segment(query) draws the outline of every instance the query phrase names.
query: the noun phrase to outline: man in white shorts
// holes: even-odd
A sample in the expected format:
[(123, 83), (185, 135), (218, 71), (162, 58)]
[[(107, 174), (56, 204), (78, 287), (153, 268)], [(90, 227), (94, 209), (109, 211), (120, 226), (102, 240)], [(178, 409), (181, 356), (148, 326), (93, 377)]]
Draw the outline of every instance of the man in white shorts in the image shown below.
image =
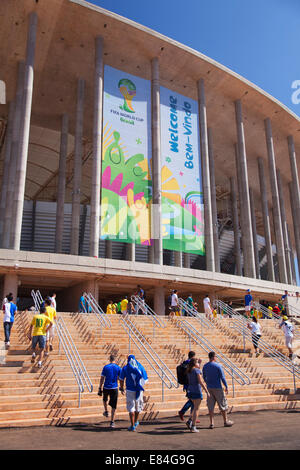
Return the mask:
[(292, 359), (293, 352), (292, 345), (294, 336), (293, 334), (294, 328), (293, 324), (289, 321), (287, 316), (283, 316), (283, 317), (282, 321), (278, 328), (282, 328), (285, 336), (285, 340), (289, 353), (289, 358)]
[(143, 409), (144, 402), (143, 401), (143, 397), (144, 385), (148, 382), (148, 377), (146, 371), (142, 365), (136, 360), (134, 355), (129, 355), (127, 365), (123, 367), (119, 377), (120, 383), (120, 390), (123, 395), (124, 393), (124, 381), (126, 381), (126, 404), (129, 415), (131, 425), (128, 427), (128, 431), (136, 431), (136, 429), (139, 424), (138, 418), (140, 413)]
[(208, 317), (212, 316), (212, 309), (209, 297), (207, 293), (203, 301), (204, 309), (206, 316)]

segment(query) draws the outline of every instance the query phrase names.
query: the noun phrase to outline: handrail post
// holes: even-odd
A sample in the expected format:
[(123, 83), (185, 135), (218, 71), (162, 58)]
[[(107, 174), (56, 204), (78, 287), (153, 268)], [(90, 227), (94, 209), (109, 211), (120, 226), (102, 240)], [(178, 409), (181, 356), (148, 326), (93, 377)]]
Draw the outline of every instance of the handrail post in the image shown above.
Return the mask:
[(164, 369), (162, 366), (162, 402), (164, 402), (164, 382), (163, 377), (164, 379)]
[(234, 369), (231, 369), (232, 375), (232, 383), (233, 395), (233, 399), (235, 396), (234, 383), (233, 370)]
[(129, 348), (128, 351), (130, 355), (131, 349), (131, 330), (129, 327)]
[(296, 385), (295, 370), (295, 366), (293, 363), (293, 375), (294, 387), (294, 391), (296, 395), (297, 389)]

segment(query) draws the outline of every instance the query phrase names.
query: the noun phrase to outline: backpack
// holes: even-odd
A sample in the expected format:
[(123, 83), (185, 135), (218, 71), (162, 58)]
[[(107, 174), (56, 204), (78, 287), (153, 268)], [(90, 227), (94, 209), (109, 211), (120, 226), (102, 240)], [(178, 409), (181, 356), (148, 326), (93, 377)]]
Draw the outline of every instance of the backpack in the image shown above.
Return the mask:
[(187, 368), (188, 364), (182, 363), (176, 367), (177, 379), (178, 383), (182, 385), (188, 385)]

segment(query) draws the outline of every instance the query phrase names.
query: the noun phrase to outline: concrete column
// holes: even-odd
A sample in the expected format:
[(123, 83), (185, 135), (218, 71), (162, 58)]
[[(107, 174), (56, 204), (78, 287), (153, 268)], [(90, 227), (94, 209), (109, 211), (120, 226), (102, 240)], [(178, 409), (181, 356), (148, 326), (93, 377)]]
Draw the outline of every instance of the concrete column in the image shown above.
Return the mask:
[(2, 241), (4, 225), (4, 220), (7, 197), (7, 193), (9, 184), (9, 169), (10, 163), (12, 142), (13, 126), (14, 109), (15, 105), (14, 101), (9, 102), (9, 108), (5, 140), (4, 158), (2, 180), (1, 185), (0, 208), (0, 246), (2, 246)]
[(74, 163), (73, 194), (72, 192), (72, 208), (71, 231), (71, 254), (78, 255), (79, 245), (80, 215), (81, 188), (82, 170), (82, 149), (83, 127), (84, 104), (85, 82), (83, 79), (79, 79), (77, 89), (77, 100), (76, 121), (75, 140)]
[(154, 58), (151, 62), (151, 69), (152, 77), (151, 81), (152, 89), (152, 120), (151, 124), (152, 134), (152, 159), (153, 181), (152, 216), (151, 221), (152, 235), (154, 247), (154, 263), (162, 265), (163, 263), (163, 245), (161, 219), (161, 147), (160, 126), (160, 90), (159, 67), (159, 62), (158, 58)]
[(231, 194), (232, 212), (232, 217), (234, 236), (235, 255), (236, 269), (236, 273), (238, 276), (242, 276), (242, 268), (241, 251), (240, 236), (239, 221), (238, 212), (237, 199), (235, 179), (231, 176), (230, 181)]
[(298, 269), (299, 275), (300, 277), (300, 252), (297, 247), (300, 247), (300, 233), (298, 229), (297, 218), (297, 213), (295, 205), (293, 183), (291, 182), (288, 184), (289, 188), (290, 200), (292, 216), (293, 221), (294, 235), (298, 265)]
[(190, 267), (190, 253), (183, 253), (183, 267), (189, 269)]
[(165, 304), (165, 291), (164, 287), (155, 287), (154, 292), (154, 311), (159, 315), (165, 315), (165, 309), (166, 311)]
[(131, 261), (135, 261), (135, 244), (131, 243), (133, 244), (126, 243), (126, 260)]
[(9, 293), (13, 293), (13, 302), (15, 303), (17, 298), (18, 290), (18, 277), (15, 273), (4, 274), (4, 279), (3, 290), (2, 299)]
[(111, 259), (112, 259), (112, 241), (110, 240), (106, 240), (105, 245), (105, 257)]
[(55, 246), (55, 253), (62, 253), (63, 232), (64, 224), (64, 209), (65, 197), (66, 175), (67, 148), (68, 146), (68, 129), (69, 119), (67, 114), (62, 115), (61, 139), (60, 142), (60, 156), (59, 160), (58, 181), (57, 197), (56, 218)]
[(297, 284), (296, 279), (296, 271), (294, 257), (293, 246), (292, 248), (291, 237), (290, 232), (288, 224), (287, 225), (288, 241), (290, 249), (289, 253), (290, 257), (290, 261), (292, 273), (292, 282), (295, 286)]
[(295, 241), (296, 245), (296, 249), (298, 260), (300, 260), (300, 189), (296, 157), (294, 142), (293, 136), (288, 136), (288, 146), (289, 150), (290, 164), (292, 179), (292, 189), (293, 193), (294, 209), (295, 217), (293, 221), (295, 227), (296, 224), (298, 236)]
[(253, 192), (252, 188), (249, 188), (250, 205), (251, 209), (251, 218), (252, 228), (253, 238), (254, 256), (255, 260), (256, 278), (260, 279), (259, 255), (258, 250), (257, 233), (256, 222), (255, 209)]
[(274, 226), (276, 242), (277, 252), (278, 265), (279, 269), (279, 278), (281, 283), (288, 283), (284, 247), (282, 225), (279, 200), (278, 187), (276, 173), (275, 153), (274, 151), (272, 131), (270, 119), (268, 117), (265, 121), (265, 129), (267, 149), (268, 153), (269, 169), (271, 188), (274, 219)]
[(282, 226), (284, 244), (286, 264), (287, 275), (288, 283), (292, 285), (292, 270), (290, 260), (290, 249), (288, 237), (288, 231), (285, 208), (283, 191), (281, 175), (279, 170), (276, 171), (276, 172), (278, 187), (279, 200), (280, 206), (280, 210)]
[(260, 183), (261, 205), (263, 218), (265, 241), (267, 261), (268, 280), (274, 282), (275, 278), (273, 258), (272, 245), (270, 224), (270, 220), (268, 208), (268, 204), (266, 188), (266, 181), (263, 160), (260, 156), (257, 160), (258, 161), (259, 179)]
[(177, 267), (182, 267), (183, 263), (183, 254), (182, 252), (174, 251), (174, 265)]
[(24, 74), (25, 68), (25, 64), (22, 60), (18, 65), (18, 73), (16, 95), (15, 97), (12, 136), (11, 149), (10, 153), (9, 172), (8, 179), (9, 183), (7, 189), (3, 231), (2, 244), (3, 248), (11, 248), (11, 231), (13, 217), (14, 203), (14, 197), (16, 189), (16, 171), (19, 152), (20, 133), (23, 93)]
[(91, 205), (90, 228), (90, 256), (97, 257), (99, 256), (100, 224), (100, 204), (101, 182), (102, 142), (102, 120), (103, 98), (103, 85), (104, 75), (103, 52), (103, 37), (97, 37), (95, 46), (96, 50), (95, 59), (94, 90), (94, 112), (93, 135), (93, 159), (92, 172)]
[(219, 245), (218, 222), (217, 217), (217, 207), (216, 194), (215, 171), (214, 157), (213, 146), (213, 140), (212, 129), (208, 128), (208, 143), (209, 165), (210, 178), (211, 196), (212, 215), (213, 227), (214, 252), (215, 262), (215, 271), (220, 273), (220, 266)]
[(243, 245), (244, 267), (244, 275), (247, 277), (255, 277), (255, 265), (253, 241), (251, 215), (249, 189), (247, 162), (244, 129), (241, 101), (237, 100), (235, 103), (236, 120), (238, 143), (238, 152), (241, 189), (241, 199), (243, 215), (243, 224), (245, 228), (243, 228)]
[(12, 245), (13, 249), (20, 250), (21, 235), (23, 212), (25, 189), (29, 139), (33, 89), (34, 69), (35, 46), (36, 42), (37, 22), (37, 14), (33, 11), (29, 17), (29, 26), (27, 42), (27, 47), (25, 67), (23, 98), (22, 115), (20, 133), (20, 141), (19, 156), (17, 164), (15, 195), (16, 207), (14, 229), (12, 233)]
[(214, 272), (215, 270), (215, 261), (214, 248), (213, 227), (212, 208), (211, 199), (211, 189), (209, 165), (208, 137), (207, 128), (206, 103), (204, 85), (204, 80), (200, 79), (198, 82), (198, 98), (199, 110), (200, 132), (201, 149), (202, 171), (203, 196), (204, 200), (204, 229), (205, 239), (206, 261), (206, 270)]
[[(241, 173), (240, 169), (239, 154), (238, 145), (236, 142), (235, 147), (235, 154), (236, 172), (238, 195), (239, 218), (240, 224), (240, 243), (243, 255), (243, 257), (246, 250), (245, 247), (245, 240), (242, 234), (247, 232), (248, 228), (245, 228), (244, 220), (243, 213), (244, 215), (242, 200), (242, 187), (240, 175)], [(241, 264), (242, 274), (240, 275), (243, 275), (243, 263), (241, 260)]]

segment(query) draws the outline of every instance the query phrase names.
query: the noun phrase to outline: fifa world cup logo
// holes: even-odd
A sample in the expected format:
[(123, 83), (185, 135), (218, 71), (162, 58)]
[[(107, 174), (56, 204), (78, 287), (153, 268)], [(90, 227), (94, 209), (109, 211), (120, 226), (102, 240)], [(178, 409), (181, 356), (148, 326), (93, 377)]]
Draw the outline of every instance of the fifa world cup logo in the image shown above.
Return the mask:
[(132, 106), (132, 101), (133, 99), (136, 95), (136, 87), (132, 81), (128, 79), (121, 79), (118, 84), (118, 87), (120, 91), (124, 98), (124, 102), (123, 106), (120, 106), (121, 109), (127, 112), (131, 113), (135, 113), (135, 111)]

